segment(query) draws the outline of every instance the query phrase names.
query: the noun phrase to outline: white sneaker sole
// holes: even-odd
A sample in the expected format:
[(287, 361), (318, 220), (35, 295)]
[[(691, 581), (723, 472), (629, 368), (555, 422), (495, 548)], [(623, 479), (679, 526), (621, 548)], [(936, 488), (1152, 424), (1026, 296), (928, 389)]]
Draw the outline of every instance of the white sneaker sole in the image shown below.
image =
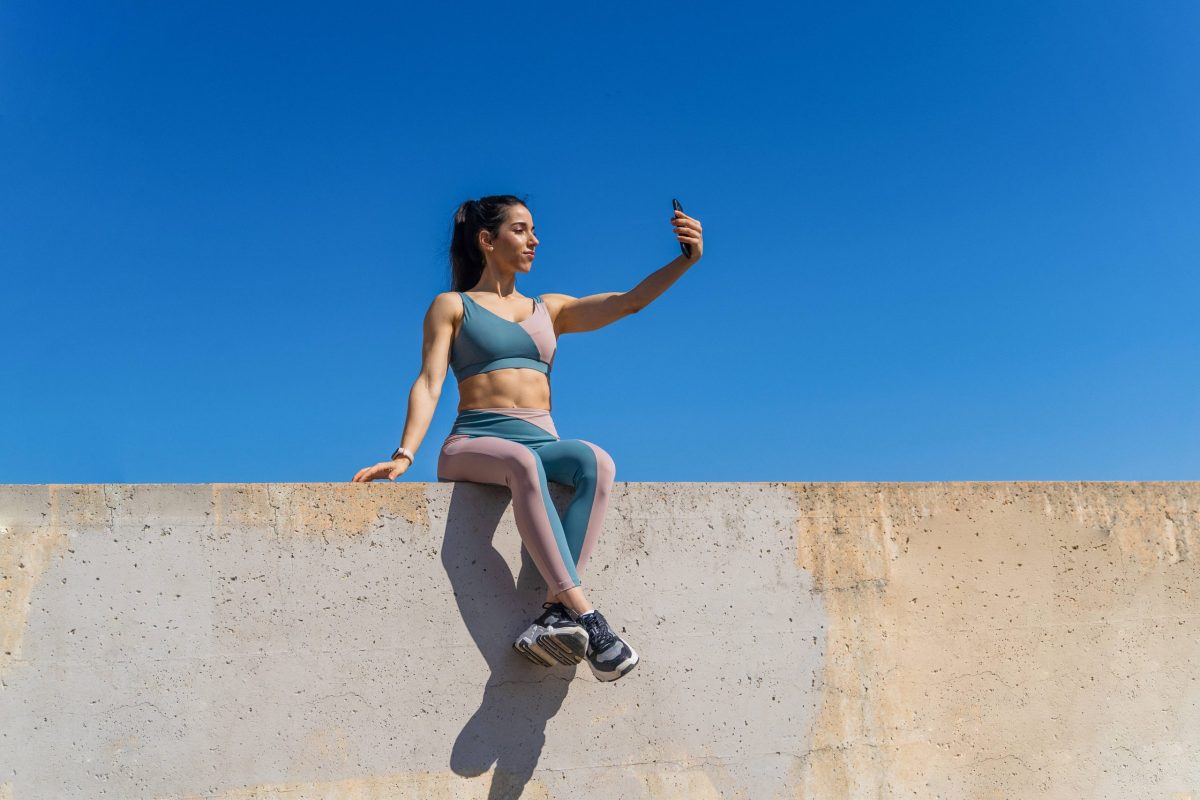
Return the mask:
[(574, 665), (583, 660), (586, 654), (588, 636), (585, 629), (580, 626), (551, 629), (532, 624), (514, 643), (513, 648), (534, 663), (546, 667), (552, 666), (556, 662), (566, 665)]

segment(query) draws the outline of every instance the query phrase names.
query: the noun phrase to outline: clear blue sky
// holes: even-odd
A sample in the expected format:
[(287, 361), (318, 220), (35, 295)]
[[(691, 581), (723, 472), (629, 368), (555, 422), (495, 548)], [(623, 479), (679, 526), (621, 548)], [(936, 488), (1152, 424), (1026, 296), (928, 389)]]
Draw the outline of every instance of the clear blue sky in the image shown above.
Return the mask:
[[(3, 287), (0, 483), (342, 481), (390, 453), (402, 434), (408, 391), (419, 370), (422, 318), (434, 294), (449, 289), (446, 251), (451, 213), (462, 199), (498, 192), (527, 196), (542, 243), (534, 270), (517, 284), (523, 294), (626, 291), (679, 252), (667, 222), (673, 195), (706, 227), (706, 257), (645, 311), (596, 332), (561, 337), (553, 378), (553, 415), (562, 437), (590, 439), (614, 455), (618, 481), (1145, 480), (1200, 479), (1200, 47), (1200, 7), (1193, 3), (660, 4), (621, 11), (550, 4), (69, 3), (40, 0), (0, 4), (0, 267)], [(451, 375), (415, 464), (402, 480), (430, 481), (459, 398)]]

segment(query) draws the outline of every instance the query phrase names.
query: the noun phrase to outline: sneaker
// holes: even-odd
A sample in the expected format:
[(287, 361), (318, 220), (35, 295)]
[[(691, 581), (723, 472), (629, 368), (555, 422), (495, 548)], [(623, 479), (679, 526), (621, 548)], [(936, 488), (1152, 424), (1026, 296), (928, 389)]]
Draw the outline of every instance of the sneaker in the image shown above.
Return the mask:
[(555, 662), (568, 665), (578, 664), (586, 655), (588, 648), (588, 634), (583, 625), (576, 621), (562, 603), (547, 602), (542, 605), (545, 610), (513, 644), (514, 649), (536, 664), (549, 667)]
[(637, 653), (622, 638), (612, 631), (604, 617), (597, 610), (578, 618), (588, 634), (587, 657), (591, 670), (598, 680), (607, 682), (617, 680), (635, 667), (639, 660)]

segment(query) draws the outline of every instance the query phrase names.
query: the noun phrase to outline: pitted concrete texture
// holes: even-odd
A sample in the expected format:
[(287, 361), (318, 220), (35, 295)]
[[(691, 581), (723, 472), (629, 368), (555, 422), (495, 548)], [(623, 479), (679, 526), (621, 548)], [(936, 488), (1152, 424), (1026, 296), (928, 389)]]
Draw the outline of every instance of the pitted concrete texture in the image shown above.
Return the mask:
[[(1153, 798), (1200, 800), (1200, 581), (1196, 558), (1200, 516), (1200, 483), (953, 483), (947, 484), (617, 483), (601, 539), (581, 579), (590, 599), (642, 655), (639, 667), (615, 684), (597, 683), (586, 666), (538, 668), (511, 650), (512, 641), (538, 612), (545, 587), (519, 543), (507, 488), (473, 483), (0, 486), (0, 800), (79, 798), (235, 799), (622, 798)], [(563, 509), (569, 495), (555, 484), (553, 496)]]

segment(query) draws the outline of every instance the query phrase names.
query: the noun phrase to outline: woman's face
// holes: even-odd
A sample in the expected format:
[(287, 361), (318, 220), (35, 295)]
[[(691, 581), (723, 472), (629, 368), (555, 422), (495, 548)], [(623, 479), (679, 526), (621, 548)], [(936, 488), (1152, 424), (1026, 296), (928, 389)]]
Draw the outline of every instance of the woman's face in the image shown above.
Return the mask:
[[(534, 234), (533, 216), (524, 205), (514, 205), (508, 207), (505, 221), (501, 226), (498, 234), (487, 243), (493, 247), (489, 251), (485, 244), (485, 255), (489, 264), (514, 271), (526, 272), (530, 270), (539, 241)], [(485, 238), (481, 231), (481, 239)]]

